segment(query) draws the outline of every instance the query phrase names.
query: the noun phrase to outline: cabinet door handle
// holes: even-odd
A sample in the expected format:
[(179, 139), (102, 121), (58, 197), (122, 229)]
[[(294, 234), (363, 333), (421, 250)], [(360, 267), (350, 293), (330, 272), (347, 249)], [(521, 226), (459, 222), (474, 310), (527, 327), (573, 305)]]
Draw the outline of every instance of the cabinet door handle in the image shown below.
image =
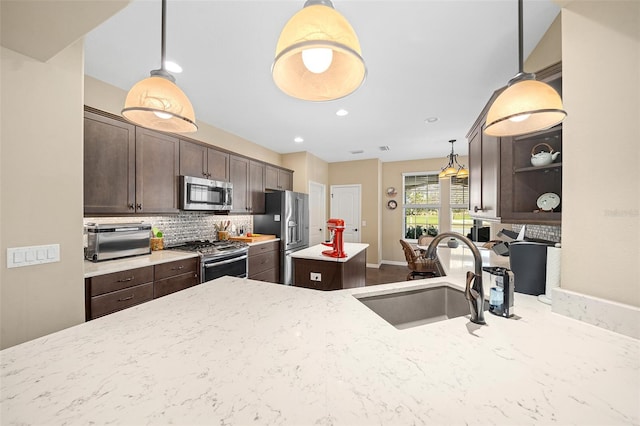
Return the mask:
[(118, 302), (121, 302), (130, 300), (134, 298), (134, 294), (131, 294), (133, 295), (124, 298), (118, 299)]
[(179, 266), (171, 269), (174, 270), (180, 270), (184, 268), (184, 266), (180, 265), (182, 266)]
[(116, 282), (128, 282), (133, 280), (134, 278), (133, 276), (125, 279), (121, 279)]
[(138, 210), (142, 210), (142, 205), (143, 204), (139, 203), (137, 204), (136, 205), (136, 209)]
[(133, 203), (129, 203), (131, 204), (128, 204), (128, 208), (131, 210), (135, 210), (133, 209), (135, 208)]

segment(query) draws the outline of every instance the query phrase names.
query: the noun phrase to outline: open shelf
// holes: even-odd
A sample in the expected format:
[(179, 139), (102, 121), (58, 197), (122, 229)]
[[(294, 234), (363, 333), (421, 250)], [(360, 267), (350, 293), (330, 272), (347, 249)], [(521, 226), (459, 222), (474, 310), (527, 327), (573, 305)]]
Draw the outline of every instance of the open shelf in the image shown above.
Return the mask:
[(514, 169), (514, 173), (531, 172), (536, 171), (551, 171), (551, 170), (559, 172), (562, 166), (562, 162), (557, 162), (559, 163), (553, 163), (549, 165), (543, 166), (531, 166), (518, 168)]

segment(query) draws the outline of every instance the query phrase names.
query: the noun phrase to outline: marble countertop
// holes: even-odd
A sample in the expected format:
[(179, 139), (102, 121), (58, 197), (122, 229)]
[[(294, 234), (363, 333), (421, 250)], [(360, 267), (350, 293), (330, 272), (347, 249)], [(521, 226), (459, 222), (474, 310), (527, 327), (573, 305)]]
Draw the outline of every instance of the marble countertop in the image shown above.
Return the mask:
[(197, 253), (175, 250), (161, 250), (154, 251), (150, 254), (130, 257), (99, 262), (84, 261), (84, 277), (87, 278), (100, 275), (148, 266), (195, 257), (199, 257)]
[(213, 281), (0, 351), (0, 409), (2, 424), (130, 424), (329, 425), (490, 424), (494, 425), (565, 424), (629, 425), (640, 424), (640, 341), (556, 314), (533, 296), (515, 294), (516, 319), (507, 319), (486, 314), (487, 325), (479, 326), (462, 317), (399, 331), (358, 301), (354, 296), (450, 283), (460, 289), (467, 256), (462, 250), (440, 251), (441, 261), (452, 275), (446, 277), (327, 292), (228, 277)]
[(323, 255), (321, 251), (331, 250), (331, 247), (320, 244), (291, 253), (292, 258), (306, 259), (335, 262), (347, 262), (352, 258), (369, 247), (369, 244), (363, 243), (344, 243), (344, 251), (348, 256), (344, 258), (336, 258)]

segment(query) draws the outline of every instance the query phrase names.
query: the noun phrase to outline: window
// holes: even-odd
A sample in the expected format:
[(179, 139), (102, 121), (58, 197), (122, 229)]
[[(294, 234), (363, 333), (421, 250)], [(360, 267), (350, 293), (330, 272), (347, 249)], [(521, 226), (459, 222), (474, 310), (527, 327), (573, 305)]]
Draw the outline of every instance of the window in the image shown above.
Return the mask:
[(451, 231), (459, 233), (466, 236), (470, 231), (473, 222), (470, 216), (468, 208), (469, 202), (469, 192), (468, 177), (461, 178), (451, 177), (450, 186), (451, 225)]
[(440, 185), (437, 173), (418, 173), (414, 174), (403, 174), (403, 187), (404, 201), (403, 205), (404, 229), (404, 238), (409, 239), (416, 239), (424, 234), (433, 236), (437, 235), (439, 227), (440, 199)]

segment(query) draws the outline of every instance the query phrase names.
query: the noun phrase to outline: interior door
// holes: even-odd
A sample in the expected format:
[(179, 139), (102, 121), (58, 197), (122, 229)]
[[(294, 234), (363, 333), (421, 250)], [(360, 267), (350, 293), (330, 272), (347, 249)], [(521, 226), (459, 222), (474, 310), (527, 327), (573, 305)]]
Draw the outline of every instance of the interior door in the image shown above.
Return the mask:
[(312, 246), (319, 244), (327, 239), (326, 228), (326, 185), (310, 181), (309, 184), (309, 238), (309, 245)]
[(345, 221), (345, 230), (343, 236), (344, 242), (359, 243), (361, 234), (360, 226), (361, 208), (361, 185), (331, 185), (330, 217), (342, 219)]

